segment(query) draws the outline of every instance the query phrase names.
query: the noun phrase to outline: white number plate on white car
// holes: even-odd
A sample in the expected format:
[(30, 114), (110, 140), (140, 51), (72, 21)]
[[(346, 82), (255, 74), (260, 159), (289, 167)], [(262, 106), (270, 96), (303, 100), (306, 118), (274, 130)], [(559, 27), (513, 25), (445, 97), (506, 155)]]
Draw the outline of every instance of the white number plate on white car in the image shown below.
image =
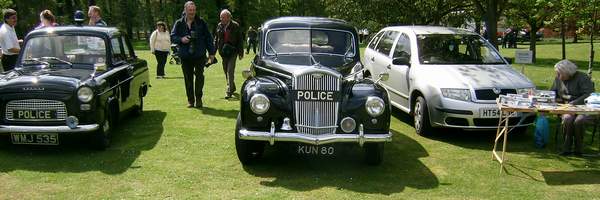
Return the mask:
[[(480, 108), (479, 112), (480, 116), (480, 118), (499, 118), (500, 116), (500, 110), (497, 108)], [(517, 117), (518, 115), (518, 113), (516, 112), (512, 112), (514, 113), (511, 113), (510, 117)], [(507, 114), (509, 113), (505, 113), (505, 115)]]

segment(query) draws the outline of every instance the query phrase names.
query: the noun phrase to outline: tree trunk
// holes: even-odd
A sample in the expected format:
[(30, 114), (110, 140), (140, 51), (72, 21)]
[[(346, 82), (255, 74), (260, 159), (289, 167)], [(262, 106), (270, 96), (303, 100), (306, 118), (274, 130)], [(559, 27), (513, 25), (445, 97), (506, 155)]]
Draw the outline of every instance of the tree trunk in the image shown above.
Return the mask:
[(489, 42), (497, 49), (498, 49), (497, 38), (496, 34), (497, 30), (497, 17), (498, 19), (497, 10), (497, 1), (495, 0), (488, 0), (487, 10), (486, 15), (487, 15), (486, 20), (486, 29), (488, 37), (487, 37)]
[(594, 39), (594, 34), (596, 30), (595, 28), (596, 24), (596, 16), (597, 12), (596, 5), (597, 7), (597, 2), (598, 1), (594, 0), (593, 4), (594, 8), (592, 16), (592, 24), (590, 32), (590, 50), (588, 70), (588, 74), (591, 78), (593, 68), (594, 58), (594, 47), (593, 43)]
[(574, 32), (574, 36), (572, 42), (573, 43), (578, 43), (578, 35), (576, 29)]
[(94, 0), (88, 0), (87, 3), (88, 1), (88, 6), (96, 5), (96, 1)]
[(565, 31), (566, 33), (565, 27), (565, 23), (564, 18), (561, 18), (560, 23), (560, 30), (561, 42), (562, 58), (563, 60), (566, 59), (566, 52), (565, 48), (566, 44), (565, 40), (566, 36)]
[[(154, 27), (154, 17), (152, 13), (152, 7), (150, 1), (151, 0), (145, 0), (145, 4), (147, 12), (146, 13), (147, 26), (147, 30), (148, 30), (152, 31)], [(166, 26), (165, 28), (167, 28)]]
[(529, 32), (530, 48), (529, 48), (532, 53), (532, 63), (535, 63), (536, 61), (536, 46), (537, 38), (536, 33), (539, 28), (537, 27), (537, 23), (535, 22), (531, 23), (528, 25), (532, 28), (531, 29)]

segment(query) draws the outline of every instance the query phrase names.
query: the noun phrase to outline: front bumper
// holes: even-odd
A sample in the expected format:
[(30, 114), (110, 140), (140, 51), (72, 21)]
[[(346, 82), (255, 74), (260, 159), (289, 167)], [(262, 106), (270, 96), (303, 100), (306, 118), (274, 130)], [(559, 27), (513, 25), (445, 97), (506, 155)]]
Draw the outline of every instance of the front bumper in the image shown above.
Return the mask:
[(336, 134), (316, 135), (304, 134), (300, 133), (280, 132), (279, 133), (275, 132), (275, 127), (272, 122), (270, 132), (254, 131), (249, 131), (245, 129), (242, 129), (238, 132), (240, 139), (247, 140), (264, 141), (268, 141), (270, 145), (274, 145), (275, 141), (288, 142), (298, 142), (315, 145), (344, 142), (349, 143), (357, 143), (362, 147), (364, 143), (379, 142), (390, 142), (392, 139), (392, 133), (372, 134), (364, 134), (362, 124), (359, 128), (359, 134)]
[(91, 124), (89, 125), (79, 125), (73, 129), (65, 125), (66, 126), (24, 126), (4, 125), (0, 125), (0, 134), (13, 133), (79, 133), (90, 132), (98, 130), (100, 126), (97, 124)]
[[(499, 120), (498, 118), (483, 118), (481, 112), (482, 109), (498, 109), (495, 101), (467, 102), (444, 98), (441, 98), (439, 102), (431, 102), (430, 118), (433, 126), (437, 127), (456, 128), (468, 130), (492, 130), (497, 129)], [(525, 127), (531, 125), (535, 118), (535, 113), (519, 113), (518, 115), (510, 118), (510, 127)]]

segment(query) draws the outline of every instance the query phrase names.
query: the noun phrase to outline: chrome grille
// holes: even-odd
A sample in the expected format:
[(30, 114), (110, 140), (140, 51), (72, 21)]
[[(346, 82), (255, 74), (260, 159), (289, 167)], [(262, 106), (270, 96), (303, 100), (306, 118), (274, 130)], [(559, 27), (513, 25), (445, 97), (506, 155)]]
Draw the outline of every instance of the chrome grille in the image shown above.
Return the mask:
[[(67, 116), (67, 113), (65, 105), (63, 102), (54, 100), (34, 99), (27, 99), (25, 100), (15, 100), (9, 101), (6, 105), (5, 114), (6, 120), (17, 121), (58, 121), (65, 120)], [(13, 112), (16, 110), (52, 110), (56, 111), (57, 117), (56, 119), (38, 119), (32, 120), (18, 119), (14, 119)]]
[[(297, 132), (314, 135), (329, 134), (334, 134), (337, 128), (339, 102), (302, 101), (295, 101), (296, 124)], [(294, 77), (293, 90), (306, 90), (329, 91), (340, 91), (340, 79), (336, 76), (324, 73), (317, 72), (321, 77), (315, 79), (312, 75), (316, 73), (308, 73), (299, 75)]]

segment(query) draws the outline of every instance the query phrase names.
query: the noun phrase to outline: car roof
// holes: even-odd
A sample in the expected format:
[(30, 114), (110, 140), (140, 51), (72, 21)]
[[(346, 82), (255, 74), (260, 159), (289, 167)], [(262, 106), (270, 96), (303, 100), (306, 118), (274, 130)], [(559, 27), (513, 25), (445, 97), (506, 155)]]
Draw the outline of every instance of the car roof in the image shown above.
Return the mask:
[(417, 35), (436, 34), (460, 34), (475, 35), (477, 34), (473, 32), (466, 29), (455, 28), (453, 27), (431, 26), (390, 26), (392, 27), (387, 27), (382, 30), (393, 30), (411, 32)]
[(120, 34), (119, 30), (117, 28), (113, 27), (109, 27), (87, 26), (57, 26), (55, 27), (49, 27), (38, 29), (32, 31), (27, 35), (46, 35), (50, 33), (83, 33), (99, 35), (104, 35), (110, 38), (114, 35), (116, 35)]
[(356, 33), (356, 28), (343, 20), (330, 18), (320, 17), (281, 17), (279, 18), (273, 19), (266, 22), (262, 25), (262, 30), (264, 31), (272, 29), (285, 28), (321, 28), (341, 30), (350, 31), (348, 32)]

